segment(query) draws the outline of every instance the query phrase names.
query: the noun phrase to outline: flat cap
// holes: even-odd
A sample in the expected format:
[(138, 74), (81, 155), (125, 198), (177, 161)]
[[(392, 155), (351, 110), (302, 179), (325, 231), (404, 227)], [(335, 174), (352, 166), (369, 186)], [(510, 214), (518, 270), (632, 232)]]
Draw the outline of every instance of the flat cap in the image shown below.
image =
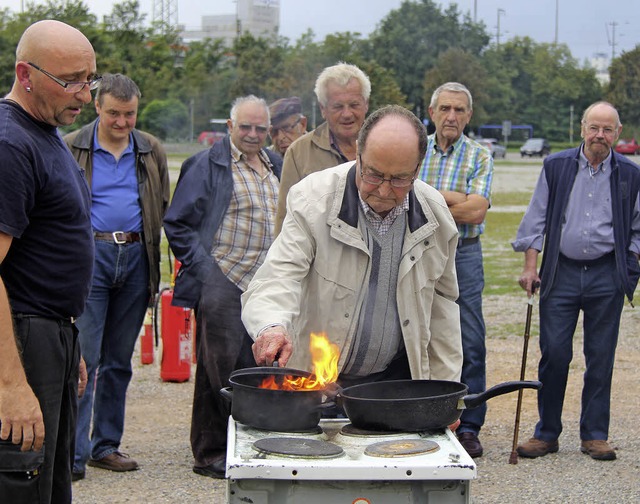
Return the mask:
[(295, 114), (301, 114), (302, 111), (301, 98), (293, 96), (295, 97), (282, 98), (275, 101), (269, 105), (269, 109), (271, 118), (271, 124), (276, 125), (288, 117)]

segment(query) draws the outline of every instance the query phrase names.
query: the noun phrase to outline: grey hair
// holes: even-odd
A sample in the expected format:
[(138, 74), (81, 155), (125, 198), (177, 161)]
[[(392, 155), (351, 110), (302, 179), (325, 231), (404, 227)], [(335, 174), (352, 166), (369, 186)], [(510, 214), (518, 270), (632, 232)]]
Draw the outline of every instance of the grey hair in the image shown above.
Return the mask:
[(437, 104), (439, 96), (444, 91), (463, 93), (467, 96), (468, 102), (469, 110), (473, 110), (473, 102), (471, 94), (467, 87), (460, 83), (456, 82), (448, 82), (443, 84), (436, 89), (432, 95), (430, 103), (430, 108), (435, 108)]
[(270, 123), (270, 113), (268, 105), (265, 100), (254, 95), (246, 95), (248, 96), (238, 97), (233, 101), (230, 113), (230, 118), (233, 124), (236, 125), (237, 119), (238, 108), (243, 105), (249, 103), (253, 103), (257, 104), (261, 106), (265, 109), (267, 116), (267, 125), (271, 124)]
[(621, 123), (617, 109), (609, 102), (601, 100), (593, 103), (586, 108), (582, 116), (581, 125), (586, 125), (586, 119), (588, 115), (596, 106), (603, 105), (608, 106), (615, 112), (616, 120), (616, 128), (620, 127)]
[(413, 127), (418, 137), (418, 149), (419, 153), (418, 160), (424, 159), (427, 149), (427, 130), (423, 123), (409, 110), (399, 105), (387, 105), (375, 111), (366, 118), (360, 130), (357, 141), (358, 150), (359, 154), (365, 151), (367, 139), (372, 129), (384, 118), (390, 116), (394, 116), (406, 119)]
[(341, 87), (346, 87), (350, 80), (354, 79), (358, 81), (360, 85), (362, 96), (368, 102), (371, 91), (371, 85), (368, 76), (359, 68), (354, 65), (341, 62), (333, 66), (327, 67), (319, 74), (316, 81), (314, 91), (320, 105), (324, 107), (328, 104), (327, 89), (332, 82)]
[(115, 74), (107, 73), (103, 75), (96, 93), (96, 99), (101, 106), (103, 103), (103, 95), (110, 95), (120, 101), (127, 102), (133, 99), (134, 97), (141, 98), (141, 93), (135, 82), (130, 78), (119, 73)]

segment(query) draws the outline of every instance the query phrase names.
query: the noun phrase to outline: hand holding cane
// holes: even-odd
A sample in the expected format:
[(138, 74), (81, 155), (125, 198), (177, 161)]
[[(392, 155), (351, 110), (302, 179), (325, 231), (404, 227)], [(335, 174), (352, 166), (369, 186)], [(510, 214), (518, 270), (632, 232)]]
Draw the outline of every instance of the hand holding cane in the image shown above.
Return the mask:
[[(523, 353), (521, 366), (520, 379), (521, 381), (525, 379), (526, 364), (528, 349), (528, 343), (530, 335), (530, 330), (533, 304), (536, 290), (539, 286), (539, 282), (533, 282), (531, 290), (531, 295), (528, 300), (523, 347)], [(523, 390), (519, 389), (518, 394), (516, 413), (514, 428), (512, 451), (509, 460), (509, 464), (517, 464), (518, 460), (517, 447), (520, 417), (522, 402)]]

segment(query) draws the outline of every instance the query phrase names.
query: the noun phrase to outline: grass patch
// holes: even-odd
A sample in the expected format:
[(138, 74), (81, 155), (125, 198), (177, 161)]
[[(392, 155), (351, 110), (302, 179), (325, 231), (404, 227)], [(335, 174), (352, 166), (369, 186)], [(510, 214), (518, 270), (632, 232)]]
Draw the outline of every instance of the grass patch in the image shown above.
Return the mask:
[(517, 253), (513, 251), (510, 243), (515, 239), (516, 233), (522, 217), (522, 212), (494, 212), (488, 211), (485, 230), (482, 240), (485, 276), (485, 282), (484, 295), (499, 294), (511, 294), (520, 290), (517, 281), (522, 270), (524, 258), (522, 253)]
[[(531, 196), (531, 192), (510, 192), (508, 193), (496, 193), (492, 194), (491, 199), (492, 206), (528, 206)], [(492, 214), (491, 210), (489, 210), (488, 215)]]

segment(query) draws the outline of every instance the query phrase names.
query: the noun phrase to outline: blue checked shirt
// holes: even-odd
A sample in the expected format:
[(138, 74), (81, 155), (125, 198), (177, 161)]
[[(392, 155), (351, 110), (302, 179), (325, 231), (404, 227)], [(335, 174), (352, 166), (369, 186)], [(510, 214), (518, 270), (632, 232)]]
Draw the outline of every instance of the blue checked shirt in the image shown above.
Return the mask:
[[(444, 153), (436, 143), (435, 134), (431, 134), (428, 138), (427, 152), (419, 172), (419, 178), (440, 191), (453, 191), (465, 194), (476, 194), (482, 196), (490, 201), (491, 189), (493, 174), (493, 158), (488, 150), (476, 142), (463, 135)], [(460, 239), (476, 237), (483, 233), (485, 226), (484, 222), (478, 225), (466, 224), (458, 224)]]

